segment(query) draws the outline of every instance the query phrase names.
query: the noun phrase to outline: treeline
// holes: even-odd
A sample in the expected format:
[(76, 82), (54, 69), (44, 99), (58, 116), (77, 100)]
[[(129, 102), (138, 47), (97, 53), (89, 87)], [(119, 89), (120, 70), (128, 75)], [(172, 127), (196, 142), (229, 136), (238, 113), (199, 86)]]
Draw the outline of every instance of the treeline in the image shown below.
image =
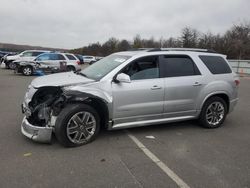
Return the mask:
[(210, 32), (206, 33), (199, 32), (199, 31), (193, 28), (187, 27), (183, 28), (179, 37), (171, 37), (167, 39), (161, 38), (158, 40), (154, 39), (153, 37), (149, 39), (142, 39), (139, 34), (135, 36), (132, 41), (125, 40), (120, 40), (113, 37), (109, 39), (109, 40), (102, 44), (98, 42), (89, 45), (81, 48), (70, 50), (74, 53), (91, 55), (98, 56), (106, 56), (112, 53), (120, 51), (125, 51), (130, 49), (139, 48), (182, 48), (199, 48), (212, 49), (220, 53), (227, 55), (229, 59), (250, 59), (250, 23), (241, 23), (233, 26), (223, 34), (214, 34)]
[(59, 51), (63, 51), (61, 52), (66, 51), (64, 52), (68, 51), (65, 49), (55, 48), (43, 47), (39, 46), (23, 45), (14, 44), (4, 43), (0, 43), (0, 49), (1, 51), (14, 52), (21, 52), (27, 50), (44, 50)]

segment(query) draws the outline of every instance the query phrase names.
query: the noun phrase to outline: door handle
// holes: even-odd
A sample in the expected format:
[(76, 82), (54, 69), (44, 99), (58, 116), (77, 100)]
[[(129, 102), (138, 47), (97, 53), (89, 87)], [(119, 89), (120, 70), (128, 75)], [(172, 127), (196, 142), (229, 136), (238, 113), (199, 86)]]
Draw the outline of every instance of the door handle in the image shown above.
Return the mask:
[(201, 86), (202, 84), (198, 82), (196, 82), (192, 85), (195, 86)]
[(151, 90), (155, 90), (163, 88), (162, 87), (155, 85), (152, 87), (151, 86)]

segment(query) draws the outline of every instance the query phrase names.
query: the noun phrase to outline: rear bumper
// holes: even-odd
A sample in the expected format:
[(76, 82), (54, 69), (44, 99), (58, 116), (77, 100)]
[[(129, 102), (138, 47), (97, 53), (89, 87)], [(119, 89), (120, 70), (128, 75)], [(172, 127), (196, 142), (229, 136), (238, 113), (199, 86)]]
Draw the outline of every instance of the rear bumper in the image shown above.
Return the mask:
[(81, 66), (80, 65), (76, 65), (75, 67), (76, 71), (81, 71)]
[(41, 127), (35, 126), (29, 123), (26, 117), (24, 117), (21, 126), (21, 131), (23, 135), (37, 142), (44, 143), (49, 143), (51, 142), (52, 132), (52, 127)]
[(237, 98), (232, 100), (231, 99), (228, 113), (231, 113), (234, 109), (239, 99), (240, 98)]

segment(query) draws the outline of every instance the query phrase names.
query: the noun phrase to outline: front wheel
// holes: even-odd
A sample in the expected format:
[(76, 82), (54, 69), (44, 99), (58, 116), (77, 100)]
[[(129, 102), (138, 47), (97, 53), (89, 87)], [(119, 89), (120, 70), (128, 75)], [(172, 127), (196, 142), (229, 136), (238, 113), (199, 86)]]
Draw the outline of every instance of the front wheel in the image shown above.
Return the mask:
[(80, 146), (88, 143), (94, 140), (98, 134), (100, 129), (100, 119), (98, 114), (95, 109), (88, 105), (84, 104), (69, 104), (62, 110), (58, 117), (56, 121), (55, 128), (55, 134), (58, 140), (63, 146), (67, 147), (71, 147)]
[(9, 63), (9, 68), (13, 70), (15, 70), (16, 66), (16, 63), (12, 62)]
[(26, 66), (22, 68), (22, 71), (23, 75), (27, 76), (31, 76), (33, 73), (33, 68), (30, 66)]
[(227, 113), (227, 107), (226, 103), (222, 98), (218, 97), (213, 97), (209, 99), (208, 99), (203, 106), (200, 116), (199, 120), (202, 126), (206, 128), (215, 128), (220, 127), (223, 123), (226, 117)]
[(11, 63), (7, 61), (5, 63), (5, 67), (6, 69), (10, 69), (9, 64)]

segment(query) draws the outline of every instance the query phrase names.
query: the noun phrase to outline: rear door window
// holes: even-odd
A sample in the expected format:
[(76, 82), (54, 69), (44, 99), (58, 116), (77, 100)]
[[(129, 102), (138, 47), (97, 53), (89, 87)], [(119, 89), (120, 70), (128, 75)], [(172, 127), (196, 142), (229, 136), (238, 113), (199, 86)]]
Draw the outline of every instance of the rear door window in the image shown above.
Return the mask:
[(67, 54), (66, 53), (66, 57), (70, 60), (76, 60), (76, 59), (73, 55)]
[(52, 53), (51, 52), (49, 59), (50, 60), (58, 60), (58, 54)]
[(223, 57), (219, 56), (210, 56), (200, 55), (199, 57), (209, 70), (212, 74), (223, 74), (232, 73), (232, 71), (231, 69)]
[(48, 53), (44, 53), (46, 54), (42, 54), (36, 58), (36, 61), (43, 61), (50, 60), (50, 54)]
[(198, 69), (196, 65), (190, 57), (185, 55), (168, 55), (164, 56), (161, 56), (160, 60), (162, 64), (162, 73), (163, 77), (174, 77), (187, 76), (200, 75), (200, 71)]

